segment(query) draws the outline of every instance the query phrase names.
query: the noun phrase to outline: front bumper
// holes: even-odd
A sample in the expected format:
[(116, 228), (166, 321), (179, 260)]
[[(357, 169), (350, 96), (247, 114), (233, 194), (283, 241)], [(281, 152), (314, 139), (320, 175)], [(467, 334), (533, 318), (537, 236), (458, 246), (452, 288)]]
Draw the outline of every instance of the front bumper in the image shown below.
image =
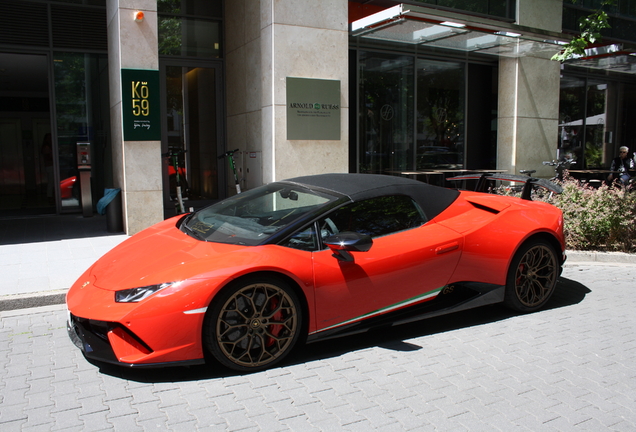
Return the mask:
[(87, 358), (110, 363), (119, 363), (116, 357), (108, 339), (108, 333), (112, 330), (113, 325), (103, 321), (98, 321), (78, 318), (69, 313), (67, 324), (67, 331), (71, 340), (83, 353)]
[[(67, 331), (71, 340), (82, 352), (86, 358), (96, 361), (130, 367), (160, 367), (168, 365), (192, 365), (205, 363), (204, 359), (187, 360), (163, 362), (143, 363), (144, 359), (153, 357), (154, 351), (136, 335), (118, 323), (79, 318), (69, 313), (67, 324)], [(121, 361), (115, 353), (116, 351), (128, 360), (132, 359), (134, 361)], [(135, 358), (139, 360), (139, 363), (135, 362)]]

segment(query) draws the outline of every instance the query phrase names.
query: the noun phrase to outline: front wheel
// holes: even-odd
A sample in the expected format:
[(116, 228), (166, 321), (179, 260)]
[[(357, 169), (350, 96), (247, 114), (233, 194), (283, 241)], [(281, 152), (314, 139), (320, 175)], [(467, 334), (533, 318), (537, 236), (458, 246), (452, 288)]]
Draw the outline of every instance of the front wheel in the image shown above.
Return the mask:
[(217, 361), (229, 368), (243, 372), (261, 370), (272, 366), (280, 361), (291, 352), (302, 332), (302, 308), (297, 295), (287, 284), (277, 278), (253, 277), (231, 285), (224, 289), (212, 300), (212, 304), (204, 321), (203, 336), (204, 345)]
[(544, 241), (539, 240), (523, 245), (515, 256), (508, 271), (504, 304), (517, 311), (526, 313), (536, 311), (546, 304), (554, 292), (560, 271), (560, 265), (554, 247)]

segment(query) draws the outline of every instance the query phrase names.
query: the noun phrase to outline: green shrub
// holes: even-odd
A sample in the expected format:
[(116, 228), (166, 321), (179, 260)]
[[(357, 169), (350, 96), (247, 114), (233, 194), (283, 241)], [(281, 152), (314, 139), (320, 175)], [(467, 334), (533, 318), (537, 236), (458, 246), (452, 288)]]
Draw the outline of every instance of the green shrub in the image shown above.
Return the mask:
[(573, 250), (617, 251), (628, 252), (636, 252), (636, 191), (630, 192), (624, 189), (603, 185), (597, 189), (584, 185), (571, 178), (566, 178), (561, 184), (564, 190), (562, 194), (544, 199), (562, 210), (564, 217), (564, 226), (567, 248)]

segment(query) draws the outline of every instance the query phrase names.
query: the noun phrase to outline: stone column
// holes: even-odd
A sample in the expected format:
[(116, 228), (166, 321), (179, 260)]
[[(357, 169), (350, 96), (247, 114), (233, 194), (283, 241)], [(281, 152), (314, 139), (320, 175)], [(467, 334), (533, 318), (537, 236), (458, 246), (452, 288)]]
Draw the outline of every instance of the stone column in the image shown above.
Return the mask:
[[(114, 186), (122, 190), (124, 229), (127, 234), (132, 235), (163, 219), (161, 141), (124, 141), (122, 122), (123, 117), (121, 69), (129, 69), (158, 70), (157, 19), (157, 9), (156, 0), (107, 0), (110, 101)], [(139, 22), (135, 21), (135, 14), (138, 10), (144, 12), (144, 19)]]
[[(512, 174), (518, 174), (521, 169), (535, 169), (537, 177), (551, 177), (554, 172), (552, 167), (542, 165), (542, 161), (555, 159), (557, 150), (559, 93), (560, 87), (560, 63), (544, 58), (535, 57), (505, 58), (501, 57), (499, 64), (498, 142), (497, 168), (507, 170)], [(529, 27), (561, 32), (562, 0), (517, 0), (517, 24)]]
[[(349, 92), (348, 59), (348, 3), (343, 0), (324, 0), (319, 2), (308, 0), (234, 0), (226, 3), (227, 76), (228, 126), (228, 147), (262, 152), (263, 183), (301, 175), (348, 171)], [(302, 140), (287, 141), (286, 130), (286, 77), (340, 80), (341, 140), (306, 141)]]

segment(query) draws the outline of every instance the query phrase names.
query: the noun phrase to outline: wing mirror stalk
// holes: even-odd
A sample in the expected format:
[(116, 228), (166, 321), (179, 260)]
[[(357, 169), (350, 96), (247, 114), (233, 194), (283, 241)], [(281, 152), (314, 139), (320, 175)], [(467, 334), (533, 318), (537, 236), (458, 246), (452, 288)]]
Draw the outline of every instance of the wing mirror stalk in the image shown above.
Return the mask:
[(327, 237), (324, 242), (331, 250), (333, 252), (332, 256), (343, 262), (353, 262), (355, 257), (349, 252), (367, 252), (371, 247), (373, 243), (372, 238), (368, 235), (352, 232), (344, 232)]

